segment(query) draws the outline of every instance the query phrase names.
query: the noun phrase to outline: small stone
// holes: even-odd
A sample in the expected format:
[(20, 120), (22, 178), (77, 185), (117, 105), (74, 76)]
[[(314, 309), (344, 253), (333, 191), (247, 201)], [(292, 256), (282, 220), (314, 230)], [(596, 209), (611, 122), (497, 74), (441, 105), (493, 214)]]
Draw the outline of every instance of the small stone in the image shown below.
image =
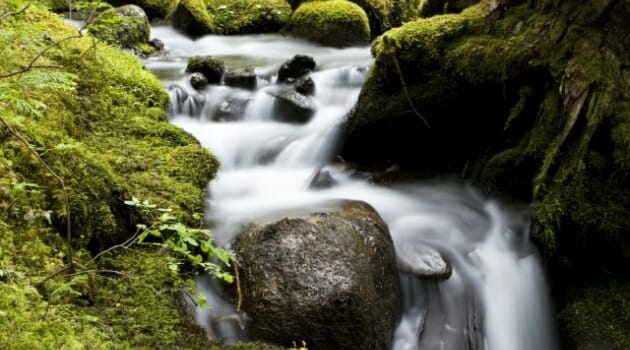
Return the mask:
[(257, 76), (255, 72), (254, 68), (245, 68), (241, 69), (237, 69), (229, 70), (225, 73), (224, 78), (224, 83), (228, 86), (235, 87), (252, 90), (256, 88), (257, 84)]
[(286, 82), (290, 78), (296, 79), (305, 76), (315, 68), (316, 64), (313, 58), (309, 56), (303, 55), (295, 55), (294, 57), (284, 63), (279, 69), (277, 82)]
[(208, 80), (207, 79), (202, 73), (196, 72), (192, 73), (189, 79), (192, 87), (198, 90), (204, 89), (208, 84)]
[(295, 87), (296, 91), (302, 94), (307, 95), (313, 95), (315, 91), (315, 84), (312, 78), (310, 77), (305, 77), (298, 79), (295, 85)]
[(452, 267), (440, 252), (430, 247), (416, 243), (407, 243), (397, 248), (397, 258), (400, 271), (412, 274), (423, 279), (429, 279), (444, 280), (449, 278), (452, 273)]
[(224, 73), (225, 73), (225, 64), (221, 61), (217, 59), (210, 56), (194, 56), (189, 59), (186, 72), (191, 73), (197, 72), (202, 73), (210, 84), (216, 84), (220, 83)]

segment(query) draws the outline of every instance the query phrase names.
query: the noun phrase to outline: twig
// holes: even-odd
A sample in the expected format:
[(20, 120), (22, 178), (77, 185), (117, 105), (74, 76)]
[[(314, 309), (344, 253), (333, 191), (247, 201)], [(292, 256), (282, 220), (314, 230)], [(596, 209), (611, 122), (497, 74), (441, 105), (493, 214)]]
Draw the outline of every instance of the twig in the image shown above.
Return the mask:
[(13, 12), (9, 12), (0, 16), (0, 21), (4, 20), (6, 18), (11, 16), (15, 16), (24, 12), (32, 5), (28, 4), (30, 5), (27, 5), (21, 9), (17, 11)]
[[(0, 79), (14, 76), (22, 74), (32, 69), (37, 68), (52, 68), (52, 66), (41, 66), (35, 65), (36, 61), (44, 55), (48, 51), (59, 46), (63, 43), (73, 39), (77, 39), (83, 37), (83, 36), (79, 30), (79, 34), (67, 37), (55, 42), (51, 45), (48, 46), (36, 54), (30, 62), (26, 67), (17, 71), (12, 72), (0, 75)], [(60, 68), (59, 66), (54, 68)]]
[(7, 120), (0, 116), (0, 120), (14, 136), (15, 136), (33, 153), (38, 160), (46, 169), (60, 184), (64, 196), (66, 217), (66, 229), (67, 251), (69, 262), (69, 268), (72, 272), (74, 266), (72, 245), (71, 216), (69, 198), (65, 185), (64, 180), (43, 160), (39, 154), (21, 134), (15, 129), (11, 127)]
[(237, 294), (237, 301), (236, 310), (239, 314), (241, 312), (242, 300), (243, 299), (238, 269), (238, 265), (236, 259), (232, 259), (232, 264), (235, 275)]
[(136, 233), (124, 242), (120, 244), (118, 244), (106, 249), (106, 250), (102, 251), (97, 254), (89, 261), (90, 263), (94, 262), (100, 257), (116, 249), (121, 248), (127, 248), (132, 244), (133, 244), (135, 240), (139, 235), (141, 231), (137, 229)]
[(384, 47), (384, 51), (387, 55), (391, 57), (395, 69), (400, 81), (404, 94), (411, 109), (414, 114), (422, 120), (422, 121), (429, 130), (432, 130), (431, 126), (421, 113), (417, 110), (409, 94), (406, 83), (405, 83), (401, 67), (397, 58), (395, 48), (396, 46), (394, 41), (388, 37), (389, 36), (384, 35), (382, 41)]
[(400, 80), (401, 86), (402, 84), (403, 91), (410, 107), (415, 115), (419, 117), (429, 130), (432, 130), (431, 126), (421, 113), (417, 110), (408, 92), (406, 84), (404, 80), (402, 71), (399, 64), (397, 57), (393, 54), (392, 55), (393, 62)]

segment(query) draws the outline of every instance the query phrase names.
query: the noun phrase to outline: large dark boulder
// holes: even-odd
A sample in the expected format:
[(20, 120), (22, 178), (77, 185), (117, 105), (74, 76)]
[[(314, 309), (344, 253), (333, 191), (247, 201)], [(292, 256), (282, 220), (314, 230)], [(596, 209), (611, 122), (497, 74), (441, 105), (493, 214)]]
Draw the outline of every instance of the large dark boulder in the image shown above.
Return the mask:
[(335, 209), (303, 216), (283, 219), (267, 225), (252, 225), (239, 235), (233, 245), (238, 260), (243, 301), (243, 308), (251, 318), (251, 331), (255, 337), (289, 346), (295, 340), (304, 340), (310, 349), (379, 350), (390, 350), (399, 312), (400, 290), (394, 250), (386, 225), (374, 209), (364, 202), (345, 201), (336, 204)]

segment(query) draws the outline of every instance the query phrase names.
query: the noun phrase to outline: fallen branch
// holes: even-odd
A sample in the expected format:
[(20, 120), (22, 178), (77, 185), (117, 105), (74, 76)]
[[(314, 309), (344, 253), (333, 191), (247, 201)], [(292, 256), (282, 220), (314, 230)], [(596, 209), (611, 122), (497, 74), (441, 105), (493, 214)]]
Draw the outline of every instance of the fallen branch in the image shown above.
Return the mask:
[(237, 293), (237, 302), (236, 309), (237, 313), (241, 313), (242, 299), (243, 299), (238, 269), (238, 265), (236, 259), (232, 259), (232, 264), (235, 276), (236, 285)]
[(17, 11), (13, 12), (9, 12), (5, 14), (0, 15), (0, 21), (1, 21), (9, 17), (18, 15), (26, 11), (31, 5), (30, 4), (23, 7), (23, 8)]

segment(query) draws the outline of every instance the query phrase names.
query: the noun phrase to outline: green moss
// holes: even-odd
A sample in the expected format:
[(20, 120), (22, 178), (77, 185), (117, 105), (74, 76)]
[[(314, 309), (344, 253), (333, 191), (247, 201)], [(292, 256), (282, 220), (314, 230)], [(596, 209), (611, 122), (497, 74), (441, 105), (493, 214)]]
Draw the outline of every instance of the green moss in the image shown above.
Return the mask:
[(179, 5), (173, 17), (174, 25), (189, 34), (195, 36), (200, 36), (206, 34), (231, 34), (258, 33), (279, 31), (287, 23), (291, 13), (291, 9), (286, 0), (255, 0), (251, 1), (229, 0), (182, 0)]
[(124, 0), (109, 0), (108, 2), (115, 6), (121, 6), (129, 4), (133, 4), (141, 7), (147, 14), (150, 20), (155, 18), (162, 19), (168, 18), (174, 11), (178, 3), (178, 0), (134, 0), (130, 1)]
[(589, 287), (575, 293), (560, 316), (566, 329), (564, 330), (571, 338), (567, 340), (568, 346), (580, 349), (603, 349), (620, 350), (630, 348), (630, 284), (614, 282), (608, 284)]
[(150, 26), (148, 19), (143, 11), (139, 11), (135, 8), (130, 6), (123, 6), (123, 7), (108, 9), (97, 16), (91, 24), (87, 26), (89, 33), (95, 37), (109, 44), (117, 46), (124, 49), (135, 49), (140, 52), (147, 51), (147, 43), (150, 37)]
[[(135, 224), (149, 222), (144, 213), (125, 205), (124, 201), (136, 196), (174, 210), (173, 214), (186, 224), (198, 224), (192, 215), (204, 210), (204, 188), (217, 170), (218, 162), (187, 133), (169, 124), (165, 112), (169, 99), (160, 81), (144, 69), (136, 58), (86, 36), (77, 36), (76, 30), (57, 16), (33, 4), (26, 12), (0, 20), (0, 46), (4, 52), (0, 59), (0, 75), (27, 67), (31, 59), (52, 43), (44, 34), (61, 44), (45, 51), (36, 64), (44, 66), (13, 77), (0, 78), (0, 113), (3, 119), (30, 144), (29, 148), (10, 130), (0, 123), (0, 272), (0, 276), (9, 276), (0, 281), (0, 348), (21, 349), (73, 349), (202, 348), (206, 342), (204, 335), (179, 316), (175, 301), (184, 280), (166, 267), (174, 259), (167, 254), (136, 246), (129, 250), (119, 249), (92, 262), (95, 253), (129, 238), (136, 231)], [(77, 275), (62, 273), (46, 280), (67, 262), (65, 198), (60, 184), (34, 155), (31, 146), (51, 169), (63, 179), (68, 194), (72, 241)], [(0, 3), (0, 14), (15, 11), (26, 5), (22, 0), (10, 0)], [(117, 273), (92, 272), (88, 270), (111, 270)]]
[(293, 14), (290, 21), (289, 30), (294, 35), (316, 41), (325, 45), (338, 46), (347, 46), (368, 44), (370, 37), (370, 30), (367, 16), (360, 6), (345, 0), (331, 0), (329, 1), (315, 1), (303, 3)]
[[(397, 1), (389, 0), (349, 0), (363, 8), (367, 15), (369, 20), (370, 30), (373, 38), (381, 34), (392, 28), (400, 26), (405, 23), (419, 18), (422, 0), (401, 0)], [(316, 0), (290, 0), (291, 8), (296, 9), (302, 3)]]
[(217, 33), (226, 34), (256, 33), (271, 32), (279, 31), (288, 21), (291, 14), (291, 9), (286, 0), (252, 0), (248, 1), (234, 0), (207, 0), (207, 5), (210, 12), (213, 17), (217, 27)]

